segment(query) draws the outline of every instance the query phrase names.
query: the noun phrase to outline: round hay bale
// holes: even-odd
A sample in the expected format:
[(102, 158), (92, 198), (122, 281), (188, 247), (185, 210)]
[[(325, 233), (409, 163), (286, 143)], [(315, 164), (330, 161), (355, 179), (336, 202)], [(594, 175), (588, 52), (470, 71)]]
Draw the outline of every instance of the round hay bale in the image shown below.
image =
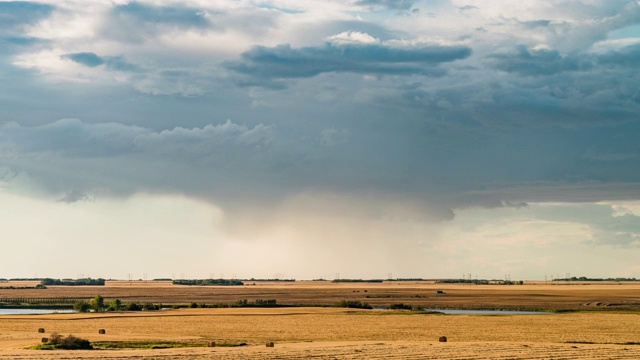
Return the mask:
[(267, 342), (266, 345), (266, 347), (274, 347), (274, 342)]
[(216, 345), (215, 341), (209, 341), (207, 344), (208, 347), (215, 347)]
[(48, 338), (44, 337), (42, 337), (41, 340), (42, 343), (46, 343), (50, 340)]
[(439, 337), (439, 342), (447, 342), (447, 338), (446, 336), (443, 336)]
[(45, 333), (45, 329), (43, 328), (39, 328), (38, 331), (38, 333)]
[(98, 333), (101, 334), (106, 334), (106, 330), (104, 329), (99, 329)]

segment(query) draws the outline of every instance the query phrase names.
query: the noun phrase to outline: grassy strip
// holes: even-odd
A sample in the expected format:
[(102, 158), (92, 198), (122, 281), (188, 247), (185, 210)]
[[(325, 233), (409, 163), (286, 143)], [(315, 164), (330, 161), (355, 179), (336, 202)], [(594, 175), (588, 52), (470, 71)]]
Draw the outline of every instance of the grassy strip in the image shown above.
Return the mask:
[(92, 343), (93, 347), (97, 349), (152, 349), (175, 348), (198, 347), (206, 347), (206, 343), (190, 342), (161, 341), (160, 341), (101, 341)]
[[(186, 342), (164, 341), (101, 341), (92, 343), (93, 347), (97, 349), (154, 349), (177, 348), (204, 347), (208, 347), (207, 343), (201, 342)], [(216, 342), (215, 347), (234, 347), (245, 346), (248, 344), (244, 342)]]

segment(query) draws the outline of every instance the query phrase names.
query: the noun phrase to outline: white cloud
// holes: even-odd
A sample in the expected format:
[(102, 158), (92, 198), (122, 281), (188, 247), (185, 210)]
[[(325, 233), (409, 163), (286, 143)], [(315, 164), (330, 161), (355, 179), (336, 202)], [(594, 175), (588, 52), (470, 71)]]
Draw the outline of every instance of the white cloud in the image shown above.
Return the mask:
[(327, 41), (338, 44), (354, 44), (352, 43), (361, 44), (369, 44), (380, 43), (380, 40), (375, 38), (368, 34), (360, 32), (354, 31), (350, 31), (348, 32), (343, 32), (339, 34), (333, 35), (327, 38)]

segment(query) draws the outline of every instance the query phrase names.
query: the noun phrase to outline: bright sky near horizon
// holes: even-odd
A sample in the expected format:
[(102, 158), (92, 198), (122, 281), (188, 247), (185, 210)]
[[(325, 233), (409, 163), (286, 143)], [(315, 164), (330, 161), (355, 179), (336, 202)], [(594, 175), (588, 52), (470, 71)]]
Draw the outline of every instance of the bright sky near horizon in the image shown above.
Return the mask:
[(44, 276), (54, 277), (155, 278), (165, 277), (314, 278), (459, 277), (466, 273), (481, 278), (543, 279), (547, 276), (640, 277), (640, 2), (636, 0), (157, 0), (123, 1), (46, 0), (0, 4), (0, 278)]

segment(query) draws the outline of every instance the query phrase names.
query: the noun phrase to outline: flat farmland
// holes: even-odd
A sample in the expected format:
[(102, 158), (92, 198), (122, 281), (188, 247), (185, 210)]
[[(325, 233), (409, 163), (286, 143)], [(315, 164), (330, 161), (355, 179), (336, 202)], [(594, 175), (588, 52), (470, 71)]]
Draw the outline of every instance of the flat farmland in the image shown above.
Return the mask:
[[(107, 300), (118, 298), (125, 302), (147, 302), (167, 304), (188, 304), (194, 302), (200, 304), (234, 303), (239, 300), (276, 299), (278, 304), (301, 306), (330, 306), (342, 300), (357, 300), (379, 307), (400, 303), (428, 308), (533, 310), (547, 309), (560, 310), (611, 310), (640, 311), (640, 282), (606, 283), (601, 282), (564, 284), (526, 283), (522, 285), (481, 285), (439, 284), (432, 282), (335, 283), (314, 281), (282, 282), (246, 282), (244, 286), (183, 286), (173, 285), (169, 282), (144, 281), (107, 281), (106, 286), (50, 286), (46, 289), (0, 289), (0, 300), (4, 298), (90, 298), (99, 294)], [(11, 286), (18, 287), (32, 286), (37, 283), (12, 282), (0, 284), (3, 287)]]
[[(140, 359), (220, 359), (265, 358), (269, 359), (338, 358), (353, 359), (416, 358), (463, 359), (545, 359), (549, 358), (582, 359), (640, 359), (640, 333), (640, 315), (628, 313), (599, 312), (541, 315), (503, 315), (499, 316), (419, 314), (399, 311), (352, 310), (332, 308), (295, 308), (261, 309), (235, 308), (231, 309), (182, 309), (159, 312), (82, 314), (60, 314), (29, 316), (0, 316), (0, 359)], [(230, 348), (211, 348), (197, 347), (182, 349), (69, 351), (36, 351), (27, 348), (38, 343), (41, 336), (36, 330), (40, 327), (63, 334), (73, 334), (93, 341), (187, 341), (202, 343), (212, 340), (218, 342), (244, 342), (247, 346)], [(264, 347), (266, 341), (275, 341), (275, 348)], [(438, 337), (445, 335), (449, 342), (439, 344)], [(106, 329), (107, 334), (99, 335), (97, 329)]]
[[(561, 309), (578, 311), (540, 315), (447, 315), (400, 311), (349, 309), (330, 307), (227, 308), (173, 309), (164, 311), (33, 315), (0, 315), (0, 359), (308, 359), (640, 359), (640, 283), (605, 283), (559, 284), (531, 283), (514, 286), (441, 284), (430, 282), (336, 283), (311, 281), (289, 282), (250, 282), (246, 286), (224, 287), (175, 286), (168, 282), (108, 281), (105, 286), (68, 287), (51, 286), (46, 289), (1, 289), (0, 298), (19, 297), (42, 299), (50, 297), (89, 298), (99, 294), (107, 299), (118, 298), (129, 301), (171, 304), (206, 303), (233, 303), (241, 299), (276, 299), (279, 304), (298, 305), (331, 305), (342, 300), (359, 300), (380, 307), (401, 303), (433, 308), (500, 309)], [(175, 341), (191, 343), (193, 347), (175, 349), (64, 351), (38, 351), (29, 348), (53, 332), (75, 335), (92, 341)], [(195, 347), (209, 341), (247, 345), (239, 347)], [(28, 283), (2, 283), (0, 286), (25, 287)], [(437, 342), (440, 335), (449, 338), (446, 343)], [(267, 341), (275, 342), (275, 348), (264, 347)], [(38, 333), (37, 328), (46, 328), (45, 334)], [(106, 329), (106, 335), (98, 334), (98, 329)]]

